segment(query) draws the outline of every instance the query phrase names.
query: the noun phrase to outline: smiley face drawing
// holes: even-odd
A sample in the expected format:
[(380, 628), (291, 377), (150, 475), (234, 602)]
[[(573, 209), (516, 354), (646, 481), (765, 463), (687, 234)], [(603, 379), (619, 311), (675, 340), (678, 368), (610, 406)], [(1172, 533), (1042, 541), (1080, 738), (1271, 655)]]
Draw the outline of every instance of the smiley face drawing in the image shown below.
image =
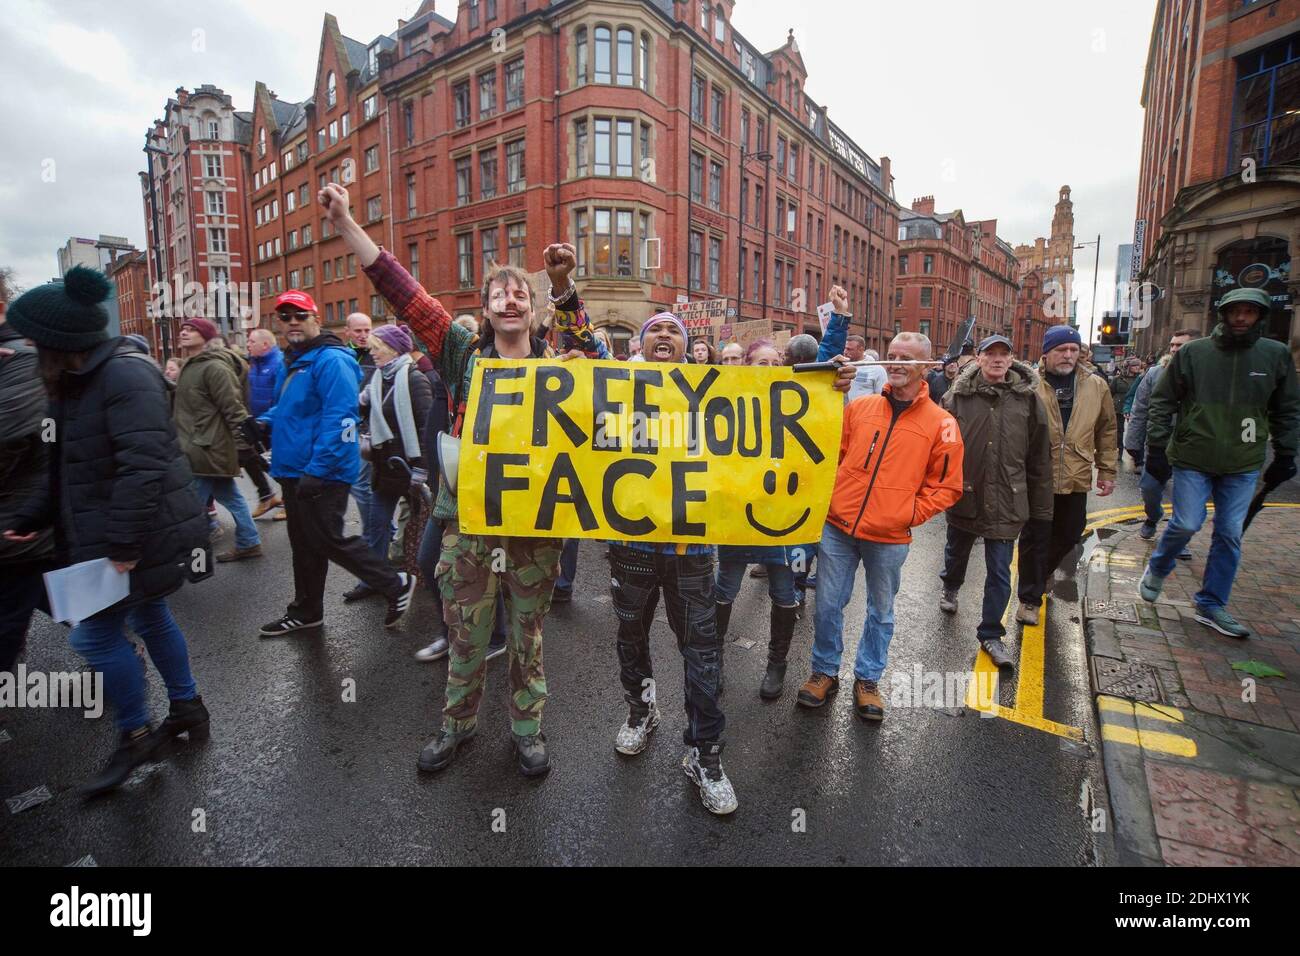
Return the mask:
[[(775, 538), (783, 537), (792, 533), (805, 523), (811, 514), (811, 508), (805, 508), (804, 512), (794, 523), (783, 529), (774, 529), (763, 524), (755, 518), (753, 502), (746, 504), (746, 517), (751, 526), (764, 535)], [(769, 469), (763, 475), (763, 483), (766, 494), (773, 496), (776, 492), (777, 475), (774, 470)], [(790, 496), (794, 496), (798, 488), (798, 473), (791, 471), (787, 483), (787, 491)]]

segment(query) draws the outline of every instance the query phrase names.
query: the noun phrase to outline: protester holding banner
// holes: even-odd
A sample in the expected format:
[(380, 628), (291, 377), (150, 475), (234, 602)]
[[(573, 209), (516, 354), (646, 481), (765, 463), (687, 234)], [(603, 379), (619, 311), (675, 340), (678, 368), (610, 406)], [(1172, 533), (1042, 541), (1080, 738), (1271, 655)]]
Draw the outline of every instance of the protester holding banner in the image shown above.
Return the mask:
[[(487, 649), (498, 590), (504, 588), (511, 626), (510, 647), (511, 711), (512, 733), (521, 772), (528, 776), (545, 774), (551, 767), (540, 720), (547, 696), (542, 650), (542, 627), (558, 572), (561, 542), (554, 538), (462, 534), (459, 529), (456, 498), (444, 475), (432, 516), (448, 522), (437, 570), (451, 645), (443, 728), (420, 754), (419, 768), (433, 773), (451, 765), (460, 746), (475, 736), (484, 680)], [(328, 216), (376, 288), (426, 348), (453, 397), (454, 433), (459, 437), (476, 358), (537, 359), (554, 357), (554, 350), (534, 334), (533, 292), (525, 273), (510, 266), (487, 271), (482, 289), (483, 324), (480, 338), (455, 323), (439, 301), (428, 294), (388, 251), (382, 251), (350, 216), (347, 189), (329, 183), (318, 197)], [(569, 276), (578, 262), (572, 245), (549, 245), (544, 254), (558, 329), (574, 337), (594, 356), (597, 348), (584, 307)]]
[[(889, 380), (883, 394), (854, 400), (845, 407), (836, 483), (818, 551), (818, 594), (811, 676), (800, 689), (797, 702), (804, 707), (821, 707), (838, 688), (843, 642), (843, 610), (851, 598), (859, 563), (866, 569), (867, 615), (855, 662), (854, 706), (863, 719), (882, 721), (885, 708), (878, 688), (894, 629), (893, 605), (911, 538), (911, 530), (952, 505), (961, 497), (963, 444), (956, 420), (930, 399), (922, 365), (886, 365)], [(918, 333), (900, 332), (890, 344), (887, 361), (930, 361), (931, 340)]]

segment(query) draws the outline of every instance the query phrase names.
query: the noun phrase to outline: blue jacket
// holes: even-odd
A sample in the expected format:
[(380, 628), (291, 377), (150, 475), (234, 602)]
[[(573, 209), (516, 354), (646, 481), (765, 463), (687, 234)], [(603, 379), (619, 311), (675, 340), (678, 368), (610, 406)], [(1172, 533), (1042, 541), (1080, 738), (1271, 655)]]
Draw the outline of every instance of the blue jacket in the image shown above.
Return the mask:
[(271, 350), (259, 357), (249, 356), (248, 385), (248, 402), (250, 414), (254, 417), (261, 416), (275, 404), (275, 399), (277, 382), (284, 365), (284, 355), (278, 346), (273, 346)]
[(354, 484), (359, 476), (361, 462), (359, 443), (360, 419), (358, 400), (362, 371), (350, 349), (331, 333), (323, 331), (307, 350), (290, 357), (287, 367), (282, 363), (276, 382), (277, 403), (258, 418), (272, 425), (272, 452), (271, 473), (274, 478), (298, 478), (309, 475), (325, 480)]

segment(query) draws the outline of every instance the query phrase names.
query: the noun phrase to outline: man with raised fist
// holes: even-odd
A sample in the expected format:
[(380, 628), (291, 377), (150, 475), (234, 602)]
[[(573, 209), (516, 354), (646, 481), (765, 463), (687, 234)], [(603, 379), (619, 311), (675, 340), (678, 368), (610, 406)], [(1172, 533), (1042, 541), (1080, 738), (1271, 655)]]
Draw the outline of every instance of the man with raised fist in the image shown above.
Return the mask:
[[(540, 724), (547, 693), (542, 654), (542, 629), (559, 569), (560, 539), (463, 534), (459, 528), (456, 496), (445, 481), (440, 481), (433, 517), (447, 522), (437, 574), (451, 644), (443, 727), (419, 755), (418, 768), (431, 773), (451, 765), (459, 748), (475, 735), (497, 593), (504, 590), (509, 623), (512, 734), (521, 772), (526, 776), (544, 775), (551, 767)], [(349, 213), (347, 190), (331, 183), (318, 194), (321, 205), (379, 293), (419, 339), (451, 393), (454, 412), (452, 435), (460, 436), (476, 357), (512, 359), (555, 359), (558, 355), (536, 332), (532, 288), (524, 271), (509, 265), (486, 268), (481, 293), (484, 320), (478, 335), (455, 323), (449, 313), (386, 251), (380, 249)], [(574, 346), (564, 357), (599, 354), (588, 317), (570, 276), (578, 263), (574, 246), (557, 242), (543, 251), (556, 327), (565, 345)]]

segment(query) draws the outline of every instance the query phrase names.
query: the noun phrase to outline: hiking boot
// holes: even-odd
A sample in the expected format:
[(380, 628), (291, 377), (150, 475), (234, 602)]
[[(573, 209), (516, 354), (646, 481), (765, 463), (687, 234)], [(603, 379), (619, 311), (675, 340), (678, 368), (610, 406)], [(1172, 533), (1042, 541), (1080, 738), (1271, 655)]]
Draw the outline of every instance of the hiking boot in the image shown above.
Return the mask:
[(415, 659), (422, 662), (430, 662), (439, 660), (447, 656), (449, 652), (449, 641), (447, 636), (443, 634), (431, 643), (415, 652)]
[(191, 699), (170, 701), (168, 715), (153, 733), (153, 748), (157, 749), (179, 735), (186, 734), (190, 742), (200, 742), (208, 740), (210, 735), (209, 721), (210, 717), (200, 695)]
[(1022, 602), (1019, 607), (1016, 613), (1015, 618), (1017, 622), (1033, 626), (1039, 624), (1039, 618), (1040, 608), (1036, 605), (1032, 605)]
[(648, 711), (640, 711), (630, 708), (628, 718), (620, 727), (616, 736), (615, 747), (616, 751), (629, 756), (638, 754), (644, 750), (648, 742), (650, 734), (660, 722), (660, 715), (656, 704), (651, 701)]
[(84, 785), (79, 791), (81, 796), (91, 798), (115, 789), (125, 782), (135, 768), (149, 761), (156, 744), (150, 726), (147, 724), (135, 730), (122, 732), (118, 746), (98, 774)]
[(1000, 639), (988, 639), (980, 642), (981, 646), (999, 669), (1004, 669), (1008, 671), (1015, 671), (1015, 662)]
[(1165, 578), (1155, 576), (1148, 570), (1144, 574), (1139, 584), (1139, 593), (1143, 600), (1153, 604), (1159, 598)]
[(1144, 521), (1140, 527), (1138, 532), (1140, 537), (1144, 540), (1150, 540), (1155, 536), (1157, 528), (1156, 524)]
[(260, 517), (275, 508), (281, 507), (283, 503), (281, 497), (273, 495), (267, 498), (261, 499), (258, 505), (252, 512), (252, 517), (255, 519)]
[(878, 682), (856, 679), (854, 683), (854, 704), (857, 714), (863, 719), (873, 721), (882, 721), (884, 717), (884, 703), (878, 688)]
[(394, 595), (389, 597), (388, 607), (384, 623), (385, 628), (392, 628), (401, 622), (409, 609), (417, 582), (417, 575), (403, 571), (397, 573), (401, 581), (401, 589)]
[(1252, 636), (1250, 629), (1236, 621), (1223, 607), (1210, 609), (1198, 608), (1195, 615), (1195, 620), (1229, 637), (1240, 639), (1247, 639)]
[(450, 731), (445, 728), (440, 729), (434, 739), (422, 749), (418, 759), (418, 769), (425, 772), (438, 772), (452, 763), (459, 748), (470, 741), (476, 734), (477, 724), (466, 730), (455, 732)]
[(703, 805), (712, 813), (722, 815), (734, 812), (739, 807), (734, 790), (722, 767), (720, 758), (722, 744), (715, 743), (687, 749), (682, 761), (682, 766), (686, 774), (698, 787)]
[(938, 606), (943, 613), (956, 614), (958, 610), (958, 589), (944, 587)]
[(533, 777), (546, 774), (550, 769), (550, 763), (544, 734), (539, 733), (523, 736), (511, 733), (518, 758), (519, 767), (522, 774), (527, 777)]
[(816, 708), (823, 706), (831, 695), (837, 691), (839, 682), (837, 677), (815, 672), (810, 676), (800, 688), (797, 695), (796, 703), (803, 707)]
[(261, 543), (245, 548), (236, 548), (216, 555), (217, 562), (224, 563), (262, 557), (263, 553)]
[(321, 627), (324, 619), (313, 621), (307, 621), (289, 614), (287, 614), (281, 618), (263, 625), (260, 629), (259, 634), (264, 637), (276, 637), (285, 635), (296, 631)]

